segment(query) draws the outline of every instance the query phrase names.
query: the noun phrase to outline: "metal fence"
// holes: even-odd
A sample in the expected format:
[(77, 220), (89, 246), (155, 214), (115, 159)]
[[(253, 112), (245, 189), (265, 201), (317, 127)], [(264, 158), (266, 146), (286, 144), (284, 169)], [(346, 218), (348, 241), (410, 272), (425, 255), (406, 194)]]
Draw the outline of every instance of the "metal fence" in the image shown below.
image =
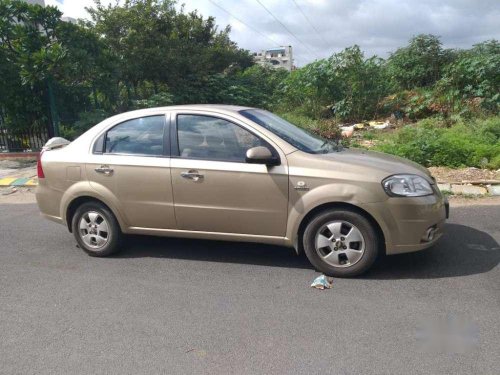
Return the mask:
[(39, 151), (47, 141), (49, 139), (49, 135), (48, 131), (43, 129), (27, 130), (20, 132), (14, 132), (4, 127), (0, 126), (0, 152), (32, 152)]

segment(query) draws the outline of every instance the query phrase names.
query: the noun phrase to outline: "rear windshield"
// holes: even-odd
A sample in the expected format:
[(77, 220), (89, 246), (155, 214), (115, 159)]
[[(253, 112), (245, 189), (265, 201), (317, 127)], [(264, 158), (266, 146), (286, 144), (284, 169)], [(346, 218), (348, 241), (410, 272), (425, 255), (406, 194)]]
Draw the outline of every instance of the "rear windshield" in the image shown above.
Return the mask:
[(291, 145), (300, 150), (308, 153), (312, 153), (316, 154), (321, 153), (327, 153), (339, 150), (339, 145), (333, 141), (327, 139), (303, 129), (268, 111), (259, 109), (246, 109), (238, 112), (243, 116), (270, 131)]

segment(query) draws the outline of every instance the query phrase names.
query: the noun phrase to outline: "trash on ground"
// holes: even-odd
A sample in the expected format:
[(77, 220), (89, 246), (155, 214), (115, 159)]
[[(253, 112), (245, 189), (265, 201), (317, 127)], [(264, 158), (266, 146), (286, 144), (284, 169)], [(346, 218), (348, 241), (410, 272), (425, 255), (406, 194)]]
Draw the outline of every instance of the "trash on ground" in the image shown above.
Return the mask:
[(378, 130), (389, 128), (392, 126), (388, 120), (384, 122), (380, 121), (375, 121), (361, 122), (350, 125), (344, 124), (340, 124), (338, 125), (341, 131), (341, 136), (348, 138), (353, 136), (354, 132), (360, 130), (369, 129), (367, 128)]
[(344, 137), (348, 138), (352, 136), (354, 132), (354, 126), (344, 126), (340, 128), (341, 130), (341, 135)]
[(390, 124), (389, 123), (388, 121), (384, 122), (374, 121), (370, 121), (369, 124), (373, 129), (384, 129), (388, 128)]
[(9, 195), (14, 193), (18, 191), (17, 190), (16, 188), (13, 188), (9, 191), (3, 192), (2, 195)]
[(326, 275), (320, 275), (315, 279), (311, 285), (311, 287), (318, 289), (324, 290), (325, 289), (331, 289), (333, 285), (333, 278), (325, 276)]

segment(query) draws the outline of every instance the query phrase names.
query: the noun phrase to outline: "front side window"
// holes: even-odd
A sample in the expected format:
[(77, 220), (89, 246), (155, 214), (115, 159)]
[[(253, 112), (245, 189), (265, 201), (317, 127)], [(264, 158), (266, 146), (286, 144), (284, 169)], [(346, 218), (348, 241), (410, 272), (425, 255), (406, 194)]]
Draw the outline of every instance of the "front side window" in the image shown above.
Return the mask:
[(332, 141), (307, 131), (294, 125), (280, 117), (268, 111), (257, 109), (241, 110), (239, 113), (248, 119), (270, 131), (299, 150), (309, 153), (327, 153), (340, 150), (342, 146)]
[(258, 146), (268, 146), (261, 139), (241, 127), (223, 119), (208, 116), (196, 115), (177, 115), (177, 122), (179, 155), (184, 158), (189, 158), (211, 160), (217, 160), (235, 162), (244, 162), (246, 157), (246, 151), (251, 148)]
[(163, 155), (164, 133), (165, 117), (162, 115), (158, 116), (152, 116), (134, 119), (126, 121), (117, 125), (108, 131), (106, 135), (105, 148), (105, 153), (132, 154), (158, 156)]

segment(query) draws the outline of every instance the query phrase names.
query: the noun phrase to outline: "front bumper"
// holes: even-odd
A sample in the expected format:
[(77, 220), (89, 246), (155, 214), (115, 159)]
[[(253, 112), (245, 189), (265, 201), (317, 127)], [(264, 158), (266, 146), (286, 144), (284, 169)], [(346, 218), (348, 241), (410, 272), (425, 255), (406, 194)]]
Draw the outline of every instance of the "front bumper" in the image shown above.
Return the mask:
[(444, 196), (445, 211), (446, 215), (446, 219), (450, 218), (449, 217), (450, 208), (448, 199), (445, 197)]
[[(449, 205), (446, 198), (438, 192), (436, 194), (423, 197), (392, 197), (384, 202), (370, 204), (370, 211), (381, 226), (385, 239), (386, 254), (397, 254), (417, 251), (425, 249), (435, 244), (443, 234), (445, 222), (449, 215)], [(429, 238), (429, 232), (433, 233)]]

